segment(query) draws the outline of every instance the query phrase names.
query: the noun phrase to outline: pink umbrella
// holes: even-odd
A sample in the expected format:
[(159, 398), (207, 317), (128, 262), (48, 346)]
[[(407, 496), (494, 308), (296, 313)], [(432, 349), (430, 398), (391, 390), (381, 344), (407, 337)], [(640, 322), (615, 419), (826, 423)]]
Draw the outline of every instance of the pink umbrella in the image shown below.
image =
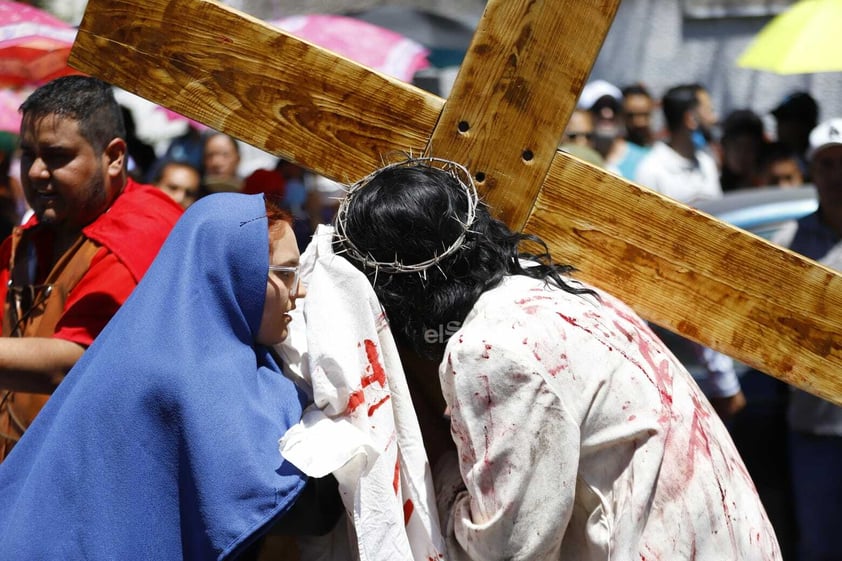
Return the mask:
[(0, 131), (10, 132), (15, 134), (19, 134), (22, 117), (18, 110), (20, 106), (32, 92), (33, 88), (25, 88), (23, 89), (0, 89)]
[(299, 38), (329, 50), (383, 73), (404, 81), (410, 81), (417, 71), (430, 66), (427, 57), (429, 51), (423, 45), (390, 30), (356, 19), (344, 16), (323, 14), (307, 14), (287, 17), (266, 22)]
[(19, 86), (29, 84), (39, 84), (63, 75), (80, 73), (67, 66), (67, 59), (76, 35), (76, 28), (44, 11), (29, 5), (9, 0), (0, 0), (0, 86)]
[(159, 105), (157, 110), (161, 111), (166, 117), (168, 121), (186, 122), (186, 123), (200, 131), (204, 131), (210, 128), (199, 122), (184, 116), (172, 110)]

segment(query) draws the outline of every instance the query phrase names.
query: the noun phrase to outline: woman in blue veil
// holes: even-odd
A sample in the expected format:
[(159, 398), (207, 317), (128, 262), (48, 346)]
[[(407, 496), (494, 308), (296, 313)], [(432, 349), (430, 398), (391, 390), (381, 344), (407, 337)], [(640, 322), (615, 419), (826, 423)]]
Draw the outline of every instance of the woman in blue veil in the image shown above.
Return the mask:
[(54, 559), (233, 559), (249, 547), (263, 531), (288, 514), (308, 479), (278, 454), (278, 439), (300, 419), (307, 398), (284, 374), (267, 346), (284, 339), (290, 311), (299, 293), (297, 269), (299, 254), (291, 228), (260, 196), (227, 193), (208, 196), (194, 204), (179, 221), (136, 290), (59, 386), (35, 422), (0, 467), (0, 558), (20, 561)]

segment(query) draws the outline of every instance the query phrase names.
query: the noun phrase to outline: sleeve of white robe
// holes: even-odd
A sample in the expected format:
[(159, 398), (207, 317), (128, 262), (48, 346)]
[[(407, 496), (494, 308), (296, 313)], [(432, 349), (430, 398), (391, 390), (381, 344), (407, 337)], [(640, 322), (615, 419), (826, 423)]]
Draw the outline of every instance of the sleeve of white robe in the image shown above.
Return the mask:
[(467, 490), (457, 495), (447, 522), (448, 560), (527, 560), (559, 559), (562, 538), (572, 512), (579, 456), (579, 426), (544, 382), (540, 363), (520, 340), (527, 335), (512, 327), (505, 332), (492, 329), (483, 333), (456, 334), (448, 347), (449, 352), (440, 374), (445, 398), (451, 410), (451, 430), (457, 447), (461, 472)]

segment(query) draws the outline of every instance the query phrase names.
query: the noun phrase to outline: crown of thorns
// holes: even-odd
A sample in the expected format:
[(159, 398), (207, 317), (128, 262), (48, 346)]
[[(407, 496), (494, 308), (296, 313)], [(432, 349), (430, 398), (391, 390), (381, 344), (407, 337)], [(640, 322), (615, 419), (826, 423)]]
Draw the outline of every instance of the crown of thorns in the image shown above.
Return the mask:
[[(335, 233), (337, 240), (344, 248), (337, 253), (344, 253), (350, 258), (360, 263), (366, 268), (373, 268), (376, 273), (380, 271), (391, 273), (422, 273), (458, 250), (465, 241), (466, 236), (475, 220), (479, 197), (470, 172), (463, 166), (453, 161), (432, 157), (411, 157), (402, 161), (386, 165), (349, 186), (347, 193), (338, 208), (335, 221)], [(422, 166), (436, 168), (444, 171), (454, 178), (466, 194), (467, 206), (464, 221), (457, 216), (452, 217), (463, 227), (461, 233), (451, 245), (431, 258), (414, 264), (404, 264), (396, 258), (390, 262), (376, 260), (370, 253), (361, 251), (347, 235), (345, 224), (348, 210), (356, 193), (367, 186), (374, 177), (389, 169)]]

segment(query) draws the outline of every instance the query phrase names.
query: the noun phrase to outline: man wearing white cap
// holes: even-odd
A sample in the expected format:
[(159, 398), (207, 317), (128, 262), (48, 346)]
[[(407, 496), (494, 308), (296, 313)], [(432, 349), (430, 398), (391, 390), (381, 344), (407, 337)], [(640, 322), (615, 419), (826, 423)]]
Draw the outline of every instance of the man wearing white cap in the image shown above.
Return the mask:
[[(842, 540), (838, 539), (839, 523), (842, 513), (842, 408), (800, 390), (794, 390), (790, 397), (788, 420), (790, 431), (790, 456), (796, 517), (800, 539), (799, 559), (821, 560), (842, 559)], [(842, 270), (842, 259), (837, 258), (842, 250), (842, 119), (836, 118), (822, 123), (813, 129), (809, 137), (808, 159), (812, 178), (818, 192), (819, 210), (783, 228), (773, 241), (834, 268)]]

